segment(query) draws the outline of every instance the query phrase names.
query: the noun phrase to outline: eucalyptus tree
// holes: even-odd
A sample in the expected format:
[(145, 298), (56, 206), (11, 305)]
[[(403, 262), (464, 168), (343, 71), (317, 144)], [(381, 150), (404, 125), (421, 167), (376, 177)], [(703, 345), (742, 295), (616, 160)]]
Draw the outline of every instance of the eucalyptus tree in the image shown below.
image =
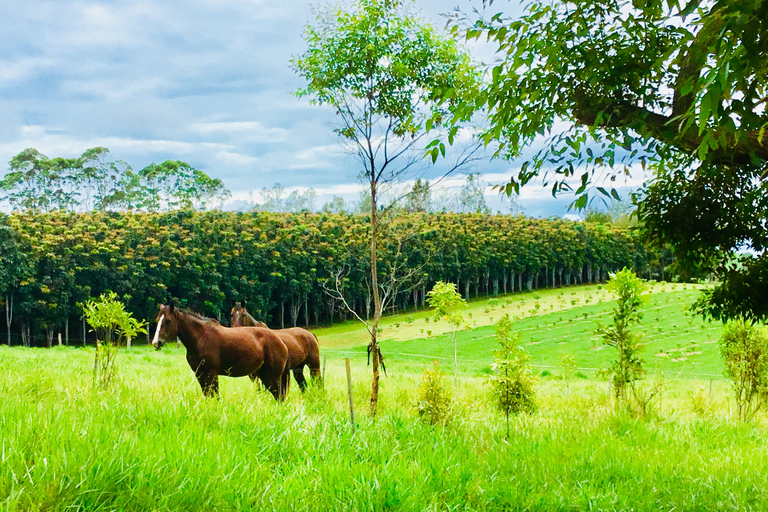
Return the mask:
[[(544, 149), (527, 160), (504, 187), (508, 194), (541, 175), (555, 193), (569, 188), (576, 178), (574, 207), (586, 207), (591, 193), (619, 198), (612, 183), (643, 168), (653, 173), (637, 199), (639, 215), (650, 238), (659, 244), (672, 243), (677, 257), (687, 266), (698, 266), (718, 274), (722, 282), (701, 305), (703, 311), (721, 319), (744, 315), (755, 320), (768, 317), (767, 287), (752, 284), (768, 282), (768, 235), (764, 227), (768, 221), (768, 143), (765, 139), (768, 117), (768, 1), (666, 0), (639, 2), (624, 0), (532, 1), (522, 16), (513, 18), (497, 13), (500, 2), (484, 0), (483, 4), (493, 10), (478, 17), (464, 17), (467, 38), (487, 38), (497, 47), (500, 58), (489, 74), (490, 80), (471, 108), (485, 108), (489, 124), (483, 136), (501, 155), (518, 158), (526, 147), (548, 135)], [(599, 180), (602, 175), (610, 180), (610, 188)], [(455, 32), (462, 26), (460, 14)], [(754, 250), (743, 254), (744, 246)]]
[[(379, 198), (382, 188), (411, 176), (423, 160), (413, 154), (428, 151), (434, 161), (447, 150), (442, 142), (425, 143), (427, 133), (449, 120), (460, 121), (452, 107), (460, 102), (460, 95), (471, 95), (477, 88), (477, 76), (468, 56), (453, 39), (443, 36), (433, 27), (409, 11), (412, 2), (389, 0), (358, 0), (352, 3), (317, 11), (315, 22), (306, 26), (304, 34), (307, 50), (292, 59), (292, 67), (308, 84), (297, 92), (298, 97), (308, 97), (315, 104), (328, 106), (336, 112), (338, 123), (335, 131), (347, 151), (359, 160), (361, 180), (370, 191), (370, 283), (373, 297), (374, 313), (372, 320), (366, 323), (371, 336), (370, 351), (373, 361), (373, 375), (370, 411), (375, 416), (378, 400), (379, 365), (381, 354), (377, 338), (378, 324), (385, 306), (381, 301), (378, 271), (378, 244), (381, 236)], [(459, 132), (455, 125), (447, 134), (452, 143)], [(469, 159), (471, 153), (460, 156), (456, 166)]]
[(69, 209), (76, 201), (72, 187), (67, 187), (67, 182), (72, 178), (77, 167), (77, 159), (49, 158), (33, 148), (28, 148), (13, 157), (9, 163), (9, 171), (0, 182), (0, 190), (3, 195), (3, 199), (15, 210), (21, 210), (26, 209), (44, 212), (60, 209)]

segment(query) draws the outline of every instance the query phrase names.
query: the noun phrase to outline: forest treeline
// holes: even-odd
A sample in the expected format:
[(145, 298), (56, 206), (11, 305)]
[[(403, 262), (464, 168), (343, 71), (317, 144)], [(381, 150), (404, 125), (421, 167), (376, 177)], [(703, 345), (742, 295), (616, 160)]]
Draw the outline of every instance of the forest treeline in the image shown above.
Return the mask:
[[(274, 213), (179, 210), (163, 213), (91, 212), (16, 213), (0, 216), (0, 296), (4, 305), (8, 341), (39, 339), (38, 344), (52, 343), (56, 332), (72, 342), (84, 336), (81, 303), (108, 290), (116, 292), (129, 311), (141, 319), (154, 320), (157, 304), (171, 297), (192, 310), (225, 321), (234, 301), (244, 301), (253, 315), (274, 327), (328, 323), (348, 314), (335, 293), (340, 289), (348, 303), (363, 319), (371, 313), (368, 218), (361, 215), (317, 213), (283, 214)], [(610, 225), (554, 219), (546, 220), (500, 215), (417, 213), (399, 215), (387, 222), (379, 258), (380, 283), (395, 309), (424, 305), (425, 294), (438, 279), (455, 283), (466, 297), (606, 280), (609, 272), (628, 266), (648, 278), (662, 266), (658, 255), (645, 249), (637, 233)]]

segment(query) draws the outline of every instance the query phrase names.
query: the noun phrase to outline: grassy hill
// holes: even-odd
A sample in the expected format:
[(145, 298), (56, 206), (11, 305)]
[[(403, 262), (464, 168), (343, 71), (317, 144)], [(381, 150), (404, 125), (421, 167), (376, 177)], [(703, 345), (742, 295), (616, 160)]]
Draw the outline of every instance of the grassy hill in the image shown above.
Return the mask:
[[(522, 343), (530, 353), (532, 363), (543, 372), (558, 373), (560, 360), (566, 354), (574, 355), (581, 372), (589, 377), (605, 366), (615, 356), (594, 333), (599, 324), (610, 324), (615, 300), (601, 284), (568, 288), (546, 290), (473, 301), (463, 313), (471, 326), (457, 334), (460, 371), (471, 376), (489, 372), (495, 343), (494, 325), (505, 313), (514, 319), (517, 331), (523, 335)], [(644, 356), (649, 371), (662, 371), (667, 376), (719, 378), (723, 375), (717, 342), (722, 325), (705, 321), (687, 311), (705, 285), (651, 283), (645, 296), (644, 315), (640, 331), (646, 344)], [(431, 311), (425, 310), (387, 317), (382, 322), (381, 344), (390, 371), (416, 372), (433, 360), (440, 361), (448, 369), (453, 365), (453, 344), (448, 324), (444, 321), (433, 322)], [(365, 357), (368, 334), (362, 323), (350, 321), (336, 326), (314, 330), (320, 340), (323, 352), (330, 359), (349, 357)]]

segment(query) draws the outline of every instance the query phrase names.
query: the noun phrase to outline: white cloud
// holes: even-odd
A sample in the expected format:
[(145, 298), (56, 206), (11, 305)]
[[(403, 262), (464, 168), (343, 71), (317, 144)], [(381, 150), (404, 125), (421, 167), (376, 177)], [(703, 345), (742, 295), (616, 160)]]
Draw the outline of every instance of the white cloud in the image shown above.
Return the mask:
[(286, 140), (290, 133), (287, 129), (281, 128), (267, 128), (261, 122), (255, 121), (234, 121), (232, 122), (216, 122), (196, 123), (191, 126), (192, 131), (207, 135), (216, 133), (223, 134), (246, 134), (252, 138), (265, 142), (280, 142)]

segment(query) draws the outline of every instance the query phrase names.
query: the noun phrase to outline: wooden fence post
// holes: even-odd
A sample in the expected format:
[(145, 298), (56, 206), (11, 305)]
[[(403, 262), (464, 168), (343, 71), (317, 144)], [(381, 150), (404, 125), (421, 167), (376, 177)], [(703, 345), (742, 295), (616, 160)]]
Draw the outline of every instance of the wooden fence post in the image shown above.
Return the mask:
[(62, 346), (62, 336), (60, 331), (58, 334), (58, 346)]
[(350, 411), (351, 421), (353, 429), (355, 429), (354, 408), (353, 404), (352, 383), (350, 364), (349, 358), (345, 358), (346, 371), (347, 379), (348, 395)]

